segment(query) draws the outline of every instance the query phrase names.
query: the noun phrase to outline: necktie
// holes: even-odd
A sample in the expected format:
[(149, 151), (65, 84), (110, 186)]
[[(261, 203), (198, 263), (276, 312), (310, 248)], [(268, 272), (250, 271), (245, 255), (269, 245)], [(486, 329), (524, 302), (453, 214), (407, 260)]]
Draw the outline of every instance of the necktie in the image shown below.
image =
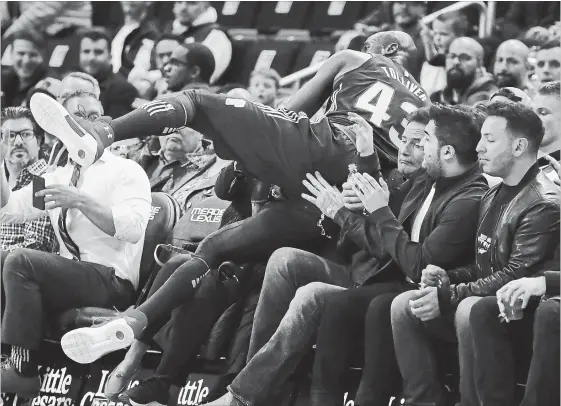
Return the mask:
[[(64, 243), (66, 247), (73, 256), (73, 260), (80, 260), (80, 254), (78, 246), (75, 243), (70, 236), (67, 229), (66, 223), (68, 208), (63, 208), (59, 217), (58, 224), (60, 236)], [(74, 166), (70, 184), (72, 186), (76, 186), (80, 175), (80, 166), (74, 163)]]

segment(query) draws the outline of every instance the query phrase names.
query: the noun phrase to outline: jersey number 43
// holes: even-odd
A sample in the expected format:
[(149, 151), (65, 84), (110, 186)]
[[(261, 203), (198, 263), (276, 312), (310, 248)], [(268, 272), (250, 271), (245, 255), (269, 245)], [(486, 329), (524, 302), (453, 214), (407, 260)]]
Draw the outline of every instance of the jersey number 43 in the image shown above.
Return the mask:
[[(383, 122), (391, 119), (388, 111), (392, 103), (395, 92), (394, 88), (385, 83), (378, 81), (363, 93), (358, 99), (355, 106), (358, 108), (371, 112), (372, 114), (369, 120), (373, 125), (379, 128), (383, 128)], [(402, 143), (400, 137), (409, 121), (404, 117), (397, 128), (393, 125), (389, 130), (389, 136), (394, 145), (398, 146)], [(399, 107), (402, 111), (404, 116), (418, 109), (418, 107), (413, 104), (404, 100)]]

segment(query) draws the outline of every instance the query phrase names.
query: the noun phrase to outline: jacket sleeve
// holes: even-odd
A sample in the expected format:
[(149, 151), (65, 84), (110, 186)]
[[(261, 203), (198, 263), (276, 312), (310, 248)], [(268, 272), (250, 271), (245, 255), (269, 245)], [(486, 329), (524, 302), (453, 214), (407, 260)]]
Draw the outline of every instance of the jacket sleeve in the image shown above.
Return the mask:
[(556, 271), (549, 271), (543, 272), (546, 280), (546, 294), (551, 296), (560, 294), (560, 271), (558, 270)]
[(492, 296), (503, 286), (513, 280), (534, 275), (543, 269), (544, 263), (549, 260), (559, 243), (559, 207), (554, 203), (543, 201), (535, 205), (522, 219), (516, 230), (511, 247), (511, 253), (507, 264), (500, 270), (486, 277), (470, 282), (450, 286), (450, 294), (442, 294), (443, 301), (449, 301), (451, 305), (456, 306), (461, 300), (471, 296)]
[(384, 252), (380, 236), (376, 229), (372, 227), (367, 227), (366, 222), (366, 216), (351, 211), (343, 207), (335, 215), (334, 222), (341, 227), (340, 234), (341, 237), (338, 243), (338, 249), (344, 253), (348, 250), (349, 243), (353, 243), (358, 248), (368, 252), (374, 258), (383, 258)]
[(370, 214), (367, 223), (367, 228), (376, 230), (381, 237), (384, 248), (400, 267), (405, 275), (415, 282), (420, 282), (422, 271), (428, 264), (432, 264), (443, 267), (455, 261), (458, 257), (465, 256), (474, 251), (472, 247), (474, 242), (480, 202), (480, 198), (462, 198), (450, 202), (439, 216), (436, 226), (422, 243), (413, 242), (410, 237), (388, 207), (382, 208)]

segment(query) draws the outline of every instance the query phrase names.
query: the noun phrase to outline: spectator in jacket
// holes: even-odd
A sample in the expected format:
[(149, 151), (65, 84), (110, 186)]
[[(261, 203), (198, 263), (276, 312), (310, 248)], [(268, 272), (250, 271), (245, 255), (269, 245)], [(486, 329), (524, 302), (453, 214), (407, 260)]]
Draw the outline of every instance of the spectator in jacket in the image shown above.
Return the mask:
[[(466, 260), (467, 243), (475, 233), (475, 221), (479, 199), (486, 190), (486, 183), (478, 171), (475, 147), (479, 138), (479, 126), (483, 119), (470, 113), (435, 107), (428, 111), (423, 109), (413, 113), (404, 135), (405, 142), (400, 150), (400, 167), (406, 175), (415, 170), (413, 161), (418, 164), (420, 135), (424, 137), (425, 125), (435, 119), (440, 130), (429, 142), (425, 142), (423, 165), (428, 172), (421, 171), (393, 193), (388, 190), (378, 209), (363, 199), (356, 200), (356, 194), (347, 194), (347, 198), (355, 198), (343, 206), (343, 197), (334, 201), (328, 198), (329, 191), (312, 179), (313, 187), (328, 192), (311, 200), (325, 213), (330, 205), (334, 205), (335, 221), (341, 228), (341, 244), (353, 243), (352, 261), (348, 266), (338, 265), (308, 252), (287, 248), (276, 251), (269, 261), (254, 323), (248, 364), (229, 387), (231, 394), (211, 405), (238, 405), (234, 399), (243, 399), (245, 404), (260, 404), (283, 383), (309, 348), (316, 332), (327, 336), (315, 365), (321, 369), (321, 376), (315, 376), (312, 391), (312, 405), (338, 404), (343, 396), (342, 383), (335, 378), (344, 376), (347, 356), (356, 335), (355, 324), (359, 324), (372, 298), (378, 295), (391, 294), (384, 312), (388, 313), (392, 298), (405, 290), (414, 289), (415, 283), (405, 281), (405, 275), (418, 282), (423, 264), (430, 262), (433, 255), (443, 262), (456, 264)], [(324, 326), (323, 317), (333, 318), (325, 313), (327, 304), (333, 297), (342, 297), (338, 304), (347, 303), (337, 323)], [(414, 222), (408, 218), (422, 207), (428, 195), (435, 202), (423, 219)], [(452, 132), (441, 123), (447, 119), (456, 126)], [(442, 143), (442, 154), (434, 155), (440, 139)], [(412, 226), (414, 242), (408, 241)], [(391, 329), (388, 319), (387, 326), (391, 344)], [(387, 373), (385, 364), (376, 366)], [(333, 355), (335, 341), (339, 355)], [(414, 224), (423, 225), (422, 234)], [(361, 213), (364, 208), (370, 213), (367, 217)], [(431, 179), (439, 179), (433, 189)], [(322, 386), (328, 381), (336, 387)], [(457, 232), (458, 228), (465, 230), (467, 235)], [(399, 215), (399, 221), (388, 206)], [(353, 318), (348, 322), (341, 320), (346, 317)], [(355, 322), (353, 313), (359, 316)], [(388, 350), (386, 341), (383, 349)]]
[(119, 117), (131, 111), (133, 102), (138, 95), (137, 91), (122, 75), (113, 73), (111, 65), (111, 59), (110, 48), (111, 40), (105, 33), (99, 30), (91, 30), (83, 33), (81, 37), (80, 46), (80, 66), (82, 71), (93, 76), (99, 83), (100, 91), (100, 100), (104, 108), (106, 114), (112, 117)]
[(150, 7), (152, 3), (149, 1), (121, 1), (124, 18), (124, 25), (118, 30), (111, 43), (111, 57), (113, 72), (115, 73), (119, 72), (123, 77), (128, 78), (129, 74), (134, 67), (145, 71), (149, 71), (151, 66), (151, 55), (155, 40), (158, 34), (157, 27), (147, 18)]
[(167, 83), (167, 90), (171, 92), (176, 92), (181, 90), (197, 88), (209, 89), (210, 79), (214, 70), (214, 58), (210, 50), (205, 46), (199, 43), (182, 43), (179, 47), (175, 48), (171, 55), (169, 60), (163, 68), (163, 76)]
[[(558, 258), (551, 262), (551, 267), (544, 267), (543, 276), (526, 277), (509, 282), (498, 291), (496, 297), (492, 296), (484, 298), (473, 307), (470, 317), (475, 355), (475, 373), (477, 377), (485, 377), (477, 385), (478, 394), (483, 399), (513, 399), (512, 393), (517, 382), (513, 374), (516, 369), (516, 360), (514, 356), (529, 352), (531, 346), (533, 347), (532, 356), (524, 397), (520, 405), (527, 406), (556, 405), (560, 403), (559, 327), (560, 321), (559, 283), (560, 277)], [(523, 320), (501, 323), (499, 303), (504, 307), (503, 301), (520, 302), (524, 311)], [(493, 376), (490, 384), (486, 382), (487, 376), (501, 374), (499, 379)], [(498, 387), (489, 387), (492, 383)], [(541, 303), (537, 303), (541, 296)]]
[(280, 76), (274, 69), (268, 68), (264, 69), (262, 68), (251, 72), (248, 89), (252, 97), (252, 99), (269, 107), (275, 107), (275, 103), (279, 93), (280, 83)]
[(446, 85), (446, 72), (445, 68), (447, 52), (452, 41), (457, 38), (465, 36), (469, 25), (467, 18), (462, 12), (453, 12), (441, 15), (432, 22), (432, 31), (424, 26), (421, 32), (425, 50), (426, 60), (423, 64), (420, 76), (420, 83), (423, 88), (429, 95), (437, 91), (444, 89)]
[(437, 91), (430, 96), (432, 101), (451, 105), (462, 104), (466, 104), (471, 105), (478, 101), (487, 100), (498, 88), (494, 82), (493, 76), (485, 71), (483, 63), (484, 55), (484, 51), (482, 47), (476, 40), (466, 37), (462, 37), (454, 40), (450, 45), (446, 58), (446, 64), (447, 86), (441, 91)]
[(9, 37), (21, 31), (35, 32), (50, 36), (59, 35), (63, 32), (71, 33), (77, 28), (89, 28), (92, 24), (91, 18), (92, 12), (91, 2), (87, 1), (31, 1), (27, 2), (19, 2), (20, 15), (10, 26), (4, 34), (4, 38)]
[[(39, 158), (40, 147), (44, 140), (43, 132), (36, 123), (30, 111), (23, 107), (7, 107), (2, 110), (2, 141), (7, 149), (7, 153), (2, 163), (2, 168), (9, 183), (10, 190), (15, 191), (21, 189), (31, 183), (34, 177), (43, 175), (47, 170), (47, 164), (44, 159)], [(39, 219), (30, 222), (13, 224), (5, 223), (0, 223), (0, 251), (10, 251), (20, 248), (27, 248), (54, 253), (58, 252), (58, 241), (48, 216), (44, 216)]]
[[(0, 171), (0, 223), (18, 223), (35, 220), (48, 213), (55, 230), (61, 251), (60, 256), (24, 248), (12, 251), (4, 261), (2, 274), (6, 296), (6, 304), (2, 328), (2, 344), (11, 346), (11, 357), (2, 363), (1, 379), (3, 392), (16, 394), (21, 397), (30, 398), (37, 396), (40, 389), (37, 351), (43, 338), (43, 326), (48, 316), (73, 308), (91, 306), (126, 309), (130, 305), (139, 280), (139, 267), (145, 232), (149, 217), (151, 199), (148, 180), (144, 172), (136, 163), (113, 156), (105, 151), (100, 160), (79, 173), (71, 163), (44, 175), (47, 188), (35, 195), (45, 199), (45, 211), (33, 207), (32, 184), (15, 191), (9, 190), (4, 171)], [(89, 110), (85, 103), (96, 103), (98, 112), (102, 110), (99, 102), (93, 95), (67, 107), (71, 113), (82, 113)], [(0, 148), (0, 156), (7, 152), (4, 148)]]
[[(487, 107), (487, 117), (481, 130), (481, 139), (477, 147), (480, 165), (485, 173), (502, 178), (503, 182), (491, 188), (481, 201), (477, 231), (475, 260), (471, 265), (447, 270), (431, 264), (424, 269), (421, 281), (426, 287), (419, 292), (414, 291), (401, 294), (392, 302), (391, 315), (395, 350), (403, 381), (406, 404), (443, 404), (444, 393), (435, 368), (436, 362), (432, 339), (458, 343), (460, 366), (460, 391), (463, 405), (490, 404), (490, 399), (499, 400), (498, 404), (513, 405), (512, 391), (503, 384), (513, 371), (506, 365), (495, 364), (493, 372), (474, 378), (474, 368), (483, 373), (474, 363), (472, 332), (469, 321), (474, 304), (486, 296), (494, 296), (498, 290), (512, 280), (532, 275), (541, 270), (544, 263), (552, 259), (559, 244), (559, 189), (540, 170), (537, 163), (537, 153), (543, 137), (544, 129), (539, 117), (529, 108), (519, 103), (506, 103), (494, 102)], [(484, 381), (485, 391), (478, 390), (475, 383)], [(431, 293), (418, 300), (427, 289)]]
[(518, 40), (507, 40), (500, 45), (496, 51), (495, 60), (493, 68), (493, 73), (495, 77), (496, 83), (499, 87), (515, 87), (522, 90), (531, 97), (534, 90), (529, 81), (528, 74), (529, 63), (528, 61), (529, 49), (525, 44)]
[(373, 189), (360, 199), (370, 214), (366, 223), (362, 226), (369, 235), (379, 234), (380, 239), (372, 238), (370, 245), (378, 244), (392, 258), (391, 271), (409, 278), (399, 289), (382, 291), (374, 285), (331, 294), (326, 301), (318, 332), (312, 382), (312, 405), (337, 405), (344, 394), (344, 379), (357, 339), (364, 340), (365, 360), (361, 382), (354, 402), (361, 405), (386, 405), (402, 385), (394, 352), (390, 315), (391, 301), (403, 291), (417, 288), (422, 270), (428, 263), (469, 264), (474, 252), (475, 228), (480, 199), (488, 188), (484, 179), (479, 172), (475, 148), (479, 140), (483, 116), (470, 108), (432, 106), (424, 113), (429, 124), (420, 128), (424, 153), (422, 164), (425, 171), (411, 178), (398, 189), (405, 195), (403, 202), (393, 213), (385, 206), (373, 211), (372, 203), (378, 200)]
[(2, 107), (21, 106), (26, 104), (28, 93), (39, 81), (46, 77), (47, 71), (44, 61), (44, 51), (46, 43), (33, 34), (25, 32), (19, 32), (12, 37), (11, 46), (11, 54), (12, 64), (10, 68), (2, 72), (1, 83), (2, 99), (1, 101)]
[(215, 60), (215, 66), (210, 80), (210, 84), (216, 83), (227, 69), (230, 64), (232, 57), (232, 45), (230, 40), (226, 34), (221, 30), (216, 22), (218, 17), (216, 9), (210, 6), (210, 3), (205, 1), (175, 1), (173, 11), (175, 18), (163, 31), (168, 32), (180, 36), (188, 42), (196, 42), (201, 43), (209, 48), (213, 55)]
[(536, 67), (535, 72), (540, 83), (543, 83), (557, 80), (561, 80), (561, 47), (559, 37), (542, 46), (536, 54)]
[(551, 167), (549, 162), (544, 159), (544, 155), (548, 155), (558, 162), (561, 160), (560, 153), (561, 131), (561, 100), (560, 81), (552, 81), (541, 85), (533, 101), (533, 108), (542, 121), (545, 131), (538, 155), (539, 159), (539, 165), (549, 178), (555, 182), (559, 182), (559, 178), (556, 171)]

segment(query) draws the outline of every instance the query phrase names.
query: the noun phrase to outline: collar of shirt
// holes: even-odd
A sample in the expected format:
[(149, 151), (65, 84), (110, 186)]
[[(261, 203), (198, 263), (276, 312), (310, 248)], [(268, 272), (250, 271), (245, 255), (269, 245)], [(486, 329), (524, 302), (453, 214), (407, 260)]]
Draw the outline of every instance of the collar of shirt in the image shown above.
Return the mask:
[(218, 18), (217, 10), (213, 7), (209, 7), (197, 18), (188, 26), (181, 24), (177, 19), (173, 21), (172, 26), (172, 32), (176, 35), (180, 35), (186, 32), (191, 27), (195, 27), (200, 26), (206, 24), (216, 23)]
[[(480, 173), (481, 171), (477, 162), (472, 167), (465, 172), (461, 174), (455, 176), (449, 177), (441, 177), (434, 181), (436, 191), (440, 192), (452, 186), (457, 184), (459, 182), (464, 180), (469, 177), (474, 175), (476, 173)], [(433, 180), (430, 180), (430, 184), (432, 185)]]
[[(39, 159), (34, 162), (21, 170), (17, 177), (16, 183), (15, 184), (14, 191), (22, 188), (27, 185), (32, 181), (34, 176), (41, 176), (46, 172), (48, 167), (46, 163), (43, 159)], [(6, 174), (9, 175), (8, 171), (4, 168), (6, 170)]]

